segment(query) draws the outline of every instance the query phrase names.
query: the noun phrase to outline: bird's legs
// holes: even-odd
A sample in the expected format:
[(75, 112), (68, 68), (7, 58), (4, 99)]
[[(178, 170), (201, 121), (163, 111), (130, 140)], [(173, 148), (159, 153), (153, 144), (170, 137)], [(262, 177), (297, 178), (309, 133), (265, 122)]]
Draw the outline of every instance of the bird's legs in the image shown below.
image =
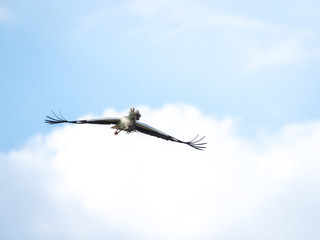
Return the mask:
[(119, 129), (118, 129), (114, 132), (114, 136), (115, 135), (119, 134), (121, 130)]

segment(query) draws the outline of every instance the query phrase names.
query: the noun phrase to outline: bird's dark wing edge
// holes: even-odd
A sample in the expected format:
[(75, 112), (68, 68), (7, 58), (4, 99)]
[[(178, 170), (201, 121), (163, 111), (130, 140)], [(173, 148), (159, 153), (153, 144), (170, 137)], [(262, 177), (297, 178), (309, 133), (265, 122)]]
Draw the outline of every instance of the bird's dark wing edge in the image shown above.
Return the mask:
[(203, 150), (207, 147), (206, 146), (207, 143), (200, 142), (205, 138), (205, 136), (199, 139), (198, 136), (198, 135), (193, 139), (190, 141), (182, 141), (169, 135), (158, 130), (144, 123), (138, 122), (136, 122), (136, 130), (142, 133), (146, 134), (160, 138), (170, 141), (186, 144), (198, 150)]
[(47, 116), (45, 117), (48, 119), (45, 119), (45, 123), (51, 124), (68, 123), (75, 123), (78, 121), (69, 121), (64, 118), (60, 112), (59, 110), (59, 115), (57, 114), (53, 111), (52, 112), (54, 116), (55, 117)]
[(91, 124), (101, 124), (105, 125), (112, 124), (117, 124), (119, 120), (119, 118), (100, 118), (88, 120), (83, 120), (69, 121), (64, 118), (60, 112), (59, 111), (59, 115), (52, 111), (52, 112), (54, 116), (55, 117), (47, 116), (46, 115), (47, 119), (45, 119), (45, 123), (52, 124), (67, 123), (82, 124), (86, 123)]

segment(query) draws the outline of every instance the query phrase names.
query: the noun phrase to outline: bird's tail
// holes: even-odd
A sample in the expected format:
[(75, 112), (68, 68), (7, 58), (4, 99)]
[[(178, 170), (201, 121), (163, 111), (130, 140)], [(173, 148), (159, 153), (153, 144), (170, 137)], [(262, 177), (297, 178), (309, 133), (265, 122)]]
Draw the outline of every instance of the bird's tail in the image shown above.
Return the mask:
[(45, 123), (52, 124), (67, 123), (77, 123), (77, 121), (69, 121), (64, 118), (59, 111), (59, 116), (54, 112), (52, 110), (52, 112), (55, 117), (56, 118), (48, 116), (47, 117), (46, 115), (47, 119), (45, 119)]

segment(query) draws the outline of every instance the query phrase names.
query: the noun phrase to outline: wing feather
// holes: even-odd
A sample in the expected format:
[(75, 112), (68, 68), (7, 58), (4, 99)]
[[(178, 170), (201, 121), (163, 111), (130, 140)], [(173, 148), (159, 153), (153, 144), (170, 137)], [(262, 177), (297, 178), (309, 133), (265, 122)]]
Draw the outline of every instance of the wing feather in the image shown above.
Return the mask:
[(117, 124), (120, 120), (120, 118), (94, 118), (96, 119), (84, 120), (78, 120), (77, 123), (78, 124), (86, 123), (91, 124), (100, 124), (104, 125)]
[(59, 111), (59, 115), (57, 115), (54, 111), (53, 113), (54, 117), (48, 116), (46, 116), (45, 122), (49, 124), (69, 123), (80, 124), (86, 124), (84, 123), (91, 124), (104, 124), (102, 125), (116, 124), (118, 123), (120, 119), (118, 118), (100, 118), (85, 120), (81, 120), (69, 121), (64, 118)]
[(205, 145), (208, 143), (201, 143), (201, 142), (205, 137), (198, 139), (198, 135), (193, 139), (190, 141), (182, 141), (158, 130), (144, 123), (138, 122), (136, 122), (136, 131), (153, 136), (164, 139), (165, 140), (181, 143), (186, 144), (198, 150), (202, 150), (207, 147)]

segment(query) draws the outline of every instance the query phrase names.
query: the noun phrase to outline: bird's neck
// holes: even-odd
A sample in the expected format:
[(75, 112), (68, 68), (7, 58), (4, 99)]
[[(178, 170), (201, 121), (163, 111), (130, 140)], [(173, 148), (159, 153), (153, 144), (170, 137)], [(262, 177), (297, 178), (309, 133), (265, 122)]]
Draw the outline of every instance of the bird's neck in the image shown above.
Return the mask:
[(130, 122), (134, 123), (136, 121), (136, 117), (135, 114), (129, 114), (129, 116), (127, 117)]

